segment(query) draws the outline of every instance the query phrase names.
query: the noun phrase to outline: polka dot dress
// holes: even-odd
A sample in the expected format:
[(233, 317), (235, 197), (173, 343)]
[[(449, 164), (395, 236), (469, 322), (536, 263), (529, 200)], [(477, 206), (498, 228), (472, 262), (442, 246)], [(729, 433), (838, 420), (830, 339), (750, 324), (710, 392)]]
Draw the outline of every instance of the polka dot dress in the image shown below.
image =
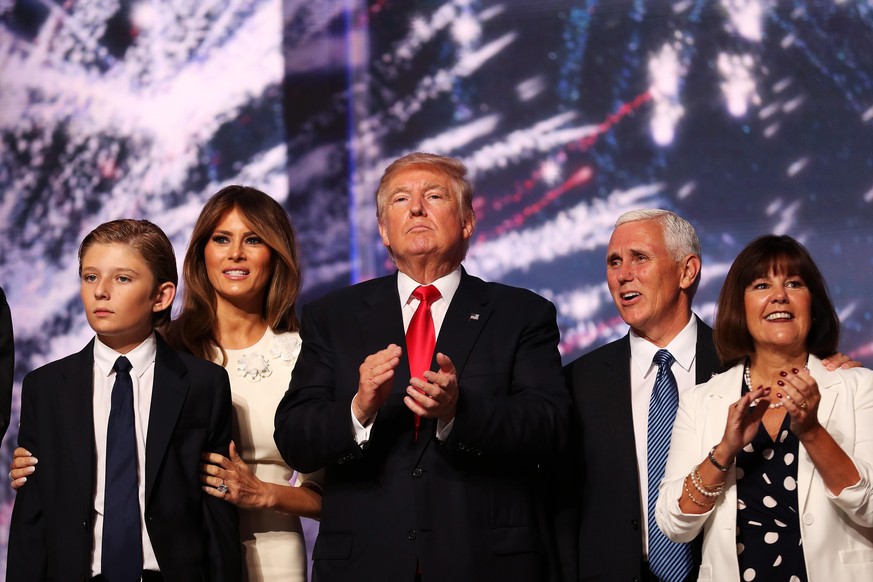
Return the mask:
[(790, 417), (787, 413), (774, 443), (762, 422), (754, 439), (737, 457), (737, 550), (741, 581), (806, 582), (808, 578), (806, 572), (800, 530), (797, 495), (797, 461), (799, 441), (789, 430)]

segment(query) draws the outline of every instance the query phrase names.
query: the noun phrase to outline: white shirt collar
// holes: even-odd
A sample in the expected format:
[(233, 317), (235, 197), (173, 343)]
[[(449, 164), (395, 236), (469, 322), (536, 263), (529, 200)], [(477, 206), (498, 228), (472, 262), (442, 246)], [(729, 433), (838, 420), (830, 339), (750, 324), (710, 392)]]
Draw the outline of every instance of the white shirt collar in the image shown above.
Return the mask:
[[(689, 371), (695, 359), (697, 335), (697, 317), (693, 313), (689, 321), (683, 329), (665, 348), (672, 354), (676, 361), (684, 370)], [(653, 363), (653, 359), (660, 347), (630, 331), (630, 340), (631, 358), (643, 377), (647, 377), (652, 371), (658, 369)]]
[[(439, 290), (442, 298), (449, 304), (458, 288), (461, 280), (461, 267), (457, 266), (453, 271), (431, 283)], [(421, 285), (413, 279), (404, 273), (398, 271), (397, 283), (399, 296), (401, 300), (402, 306), (408, 304), (412, 298), (412, 292)]]
[(126, 354), (122, 354), (109, 347), (100, 340), (99, 337), (95, 337), (94, 350), (94, 358), (95, 364), (102, 374), (107, 377), (112, 373), (114, 364), (118, 357), (124, 355), (131, 363), (133, 372), (140, 377), (155, 360), (157, 343), (153, 331), (144, 341), (135, 348)]

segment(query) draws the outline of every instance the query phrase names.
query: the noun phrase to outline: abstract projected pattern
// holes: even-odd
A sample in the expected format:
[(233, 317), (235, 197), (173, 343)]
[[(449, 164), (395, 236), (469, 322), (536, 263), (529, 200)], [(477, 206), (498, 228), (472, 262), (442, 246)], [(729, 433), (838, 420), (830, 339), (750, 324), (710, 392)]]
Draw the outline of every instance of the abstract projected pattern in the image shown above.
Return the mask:
[[(529, 287), (552, 299), (558, 307), (565, 360), (626, 333), (605, 288), (605, 247), (615, 218), (624, 211), (641, 207), (661, 207), (677, 211), (698, 227), (704, 254), (703, 278), (695, 310), (710, 321), (724, 274), (739, 250), (757, 234), (787, 233), (806, 243), (827, 277), (844, 326), (842, 349), (862, 359), (873, 354), (873, 304), (865, 290), (871, 281), (873, 221), (873, 10), (867, 2), (757, 2), (753, 1), (609, 2), (462, 2), (372, 3), (366, 14), (369, 53), (353, 71), (353, 203), (358, 216), (372, 217), (372, 193), (380, 171), (391, 158), (415, 149), (449, 153), (466, 159), (476, 183), (478, 228), (466, 262), (466, 269), (485, 278)], [(361, 277), (389, 271), (372, 220), (358, 223), (354, 267)]]
[[(80, 312), (75, 252), (83, 235), (102, 221), (124, 216), (152, 218), (168, 232), (181, 258), (194, 218), (206, 198), (226, 183), (243, 182), (263, 189), (285, 204), (297, 226), (304, 261), (305, 301), (331, 288), (392, 271), (376, 230), (373, 192), (383, 168), (397, 156), (420, 149), (465, 159), (476, 185), (477, 230), (465, 264), (473, 275), (531, 288), (557, 304), (565, 361), (627, 332), (606, 291), (604, 254), (613, 222), (625, 210), (650, 206), (675, 210), (697, 226), (704, 252), (703, 279), (694, 308), (710, 322), (721, 281), (738, 250), (759, 233), (787, 233), (806, 243), (825, 274), (843, 323), (842, 350), (873, 366), (873, 303), (869, 291), (873, 266), (873, 8), (867, 1), (641, 0), (586, 1), (212, 0), (0, 0), (0, 283), (9, 298), (16, 327), (17, 381), (30, 369), (80, 348), (91, 335)], [(0, 545), (5, 543), (12, 493), (0, 486)], [(6, 466), (16, 435), (14, 420), (0, 455), (0, 466)]]

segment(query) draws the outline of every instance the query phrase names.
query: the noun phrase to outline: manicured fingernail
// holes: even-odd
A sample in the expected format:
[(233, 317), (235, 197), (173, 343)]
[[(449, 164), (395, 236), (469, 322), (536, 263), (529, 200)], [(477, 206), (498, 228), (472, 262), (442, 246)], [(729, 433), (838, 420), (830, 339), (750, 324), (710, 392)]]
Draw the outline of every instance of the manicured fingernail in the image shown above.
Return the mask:
[(778, 398), (782, 399), (783, 396), (782, 395), (780, 392), (777, 392), (776, 395)]
[(784, 371), (780, 371), (780, 376), (785, 377), (787, 376), (787, 373)]
[(794, 374), (798, 374), (799, 372), (800, 371), (796, 368), (792, 368), (792, 373)]
[(778, 380), (777, 383), (780, 387), (785, 385), (783, 381), (782, 380)]

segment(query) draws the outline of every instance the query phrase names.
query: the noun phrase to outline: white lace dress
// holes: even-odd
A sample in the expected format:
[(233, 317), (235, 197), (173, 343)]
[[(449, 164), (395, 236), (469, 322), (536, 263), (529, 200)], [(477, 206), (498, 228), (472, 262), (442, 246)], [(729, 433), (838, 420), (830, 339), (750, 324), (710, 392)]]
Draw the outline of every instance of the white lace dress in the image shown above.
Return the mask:
[[(300, 350), (301, 341), (298, 332), (276, 334), (269, 328), (262, 339), (251, 347), (239, 350), (226, 350), (228, 360), (226, 366), (231, 384), (234, 412), (233, 438), (239, 454), (258, 478), (266, 482), (287, 485), (294, 472), (282, 459), (273, 439), (274, 417), (278, 404), (289, 386), (292, 370)], [(307, 581), (307, 559), (303, 533), (299, 517), (270, 510), (260, 510), (239, 508), (240, 532), (244, 563), (243, 580), (254, 582), (299, 581)], [(309, 475), (298, 475), (295, 484), (310, 481), (322, 485), (322, 472)]]

